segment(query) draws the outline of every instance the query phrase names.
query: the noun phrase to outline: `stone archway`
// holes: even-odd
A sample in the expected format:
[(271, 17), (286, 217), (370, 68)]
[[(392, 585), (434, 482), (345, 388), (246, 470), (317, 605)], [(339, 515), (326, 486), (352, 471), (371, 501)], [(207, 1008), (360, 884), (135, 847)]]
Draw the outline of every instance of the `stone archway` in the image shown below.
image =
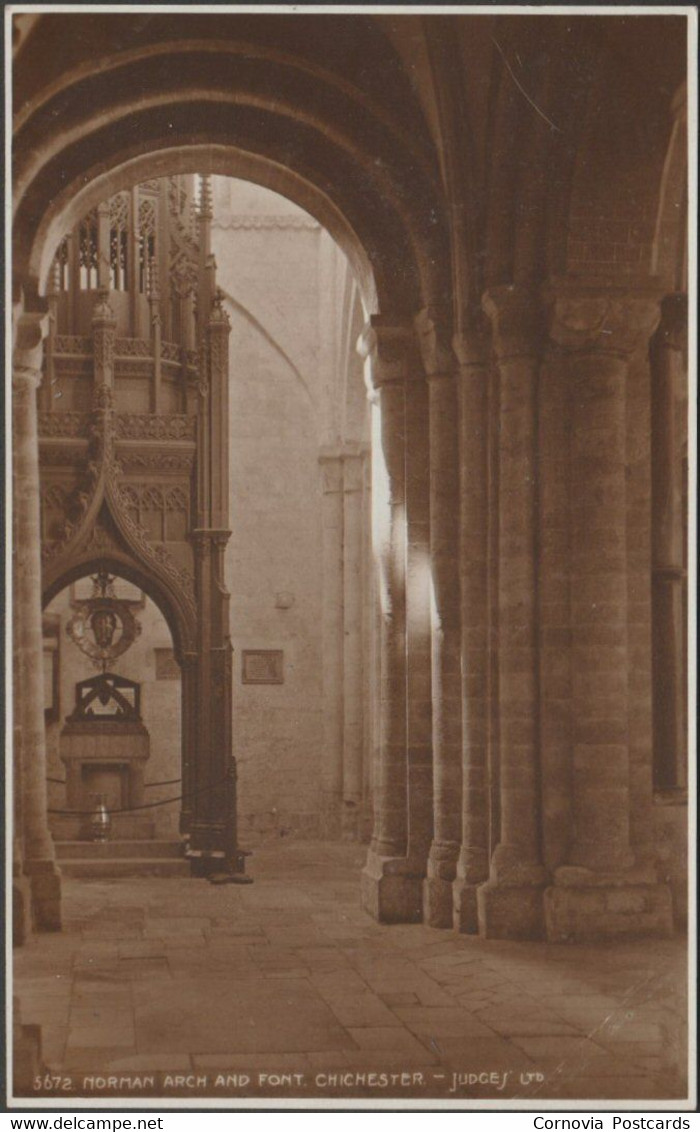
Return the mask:
[[(93, 88), (94, 68), (75, 71), (72, 84), (58, 83), (20, 108), (16, 151), (15, 278), (23, 307), (43, 307), (49, 263), (63, 232), (92, 204), (141, 179), (194, 170), (240, 176), (281, 192), (315, 216), (339, 242), (354, 267), (373, 326), (367, 342), (376, 398), (383, 419), (382, 458), (393, 485), (386, 501), (388, 538), (378, 550), (391, 599), (383, 617), (381, 699), (377, 815), (380, 826), (394, 805), (388, 793), (398, 773), (406, 777), (407, 811), (391, 844), (377, 832), (366, 887), (382, 887), (387, 858), (423, 859), (432, 826), (430, 713), (422, 711), (409, 720), (406, 739), (396, 746), (394, 733), (405, 702), (430, 684), (430, 592), (424, 564), (428, 554), (427, 391), (412, 320), (423, 306), (448, 313), (450, 288), (443, 208), (430, 149), (399, 106), (388, 112), (333, 74), (295, 59), (273, 62), (291, 68), (299, 82), (287, 103), (252, 90), (272, 61), (264, 50), (239, 90), (232, 90), (230, 73), (222, 76), (220, 64), (230, 46), (209, 43), (201, 56), (197, 44), (174, 45), (167, 75), (199, 73), (193, 88), (181, 80), (169, 99), (159, 90), (150, 92), (154, 54), (139, 48), (105, 66), (98, 91)], [(128, 109), (113, 83), (123, 63), (141, 94)], [(54, 100), (65, 105), (61, 141), (44, 130)], [(421, 864), (408, 878), (401, 914), (420, 897)], [(394, 612), (409, 609), (407, 656), (395, 647), (403, 630)], [(29, 153), (22, 141), (37, 131), (46, 141)], [(105, 111), (78, 122), (88, 108), (100, 103)], [(386, 168), (386, 141), (392, 137), (392, 168)], [(407, 575), (394, 569), (397, 554), (407, 565)], [(93, 89), (76, 100), (77, 87), (86, 82)], [(414, 769), (409, 776), (407, 744), (412, 748)], [(440, 328), (443, 339), (449, 341), (448, 325)]]

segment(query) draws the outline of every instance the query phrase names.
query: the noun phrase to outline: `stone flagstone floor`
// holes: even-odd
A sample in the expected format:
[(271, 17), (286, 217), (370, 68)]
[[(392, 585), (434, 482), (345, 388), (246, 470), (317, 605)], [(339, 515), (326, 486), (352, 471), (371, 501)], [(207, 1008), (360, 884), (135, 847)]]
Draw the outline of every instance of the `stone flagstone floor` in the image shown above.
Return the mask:
[(23, 1022), (42, 1025), (43, 1062), (60, 1082), (44, 1080), (34, 1096), (120, 1096), (127, 1100), (150, 1096), (262, 1097), (471, 1099), (540, 1101), (554, 1099), (665, 1100), (678, 1104), (685, 1095), (686, 940), (681, 939), (592, 946), (486, 941), (416, 925), (378, 925), (359, 908), (359, 873), (365, 856), (362, 846), (319, 842), (282, 842), (257, 849), (248, 864), (254, 885), (216, 887), (194, 879), (64, 880), (65, 931), (41, 936), (15, 952), (14, 969)]

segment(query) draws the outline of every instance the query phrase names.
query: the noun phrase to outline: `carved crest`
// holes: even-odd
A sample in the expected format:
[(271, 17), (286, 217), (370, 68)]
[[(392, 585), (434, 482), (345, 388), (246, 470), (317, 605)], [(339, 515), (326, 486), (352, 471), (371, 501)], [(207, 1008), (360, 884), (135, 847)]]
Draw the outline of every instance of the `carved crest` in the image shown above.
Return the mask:
[(114, 591), (114, 579), (104, 570), (92, 577), (93, 593), (89, 599), (81, 603), (66, 627), (66, 632), (75, 645), (99, 668), (105, 673), (109, 662), (127, 651), (141, 631), (141, 626), (130, 609), (132, 603), (116, 598)]

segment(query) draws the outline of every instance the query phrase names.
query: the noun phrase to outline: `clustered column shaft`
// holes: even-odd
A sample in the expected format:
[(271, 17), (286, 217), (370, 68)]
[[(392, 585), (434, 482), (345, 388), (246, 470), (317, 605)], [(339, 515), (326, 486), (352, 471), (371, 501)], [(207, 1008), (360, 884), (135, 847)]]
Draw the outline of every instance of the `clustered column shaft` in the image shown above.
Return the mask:
[(644, 805), (644, 798), (634, 800), (631, 787), (628, 610), (629, 548), (627, 544), (627, 384), (630, 359), (636, 351), (646, 348), (659, 316), (657, 295), (563, 284), (552, 288), (550, 338), (560, 366), (569, 386), (571, 421), (571, 660), (572, 682), (571, 725), (571, 831), (565, 860), (555, 872), (555, 883), (546, 893), (547, 928), (550, 939), (598, 938), (600, 934), (639, 933), (666, 934), (671, 930), (670, 895), (648, 862), (636, 858), (631, 831), (634, 806)]
[(350, 443), (338, 449), (323, 449), (319, 457), (322, 495), (323, 655), (324, 720), (323, 805), (323, 836), (353, 839), (357, 836), (365, 788), (364, 779), (365, 713), (362, 658), (365, 635), (363, 617), (364, 572), (363, 512), (365, 451), (359, 445)]
[(432, 733), (434, 830), (428, 861), (428, 874), (425, 886), (424, 915), (427, 922), (436, 927), (451, 927), (453, 918), (453, 885), (462, 836), (462, 719), (460, 653), (459, 493), (459, 424), (456, 364), (451, 349), (439, 341), (437, 327), (427, 316), (418, 325), (429, 395), (429, 464), (432, 692)]
[(24, 315), (18, 330), (12, 378), (14, 557), (13, 566), (13, 612), (16, 647), (15, 736), (20, 739), (21, 761), (21, 847), (23, 872), (29, 877), (32, 922), (38, 930), (59, 930), (61, 926), (61, 888), (52, 838), (48, 826), (46, 774), (46, 747), (44, 718), (41, 565), (39, 532), (40, 528), (37, 405), (36, 399), (40, 378), (42, 343), (46, 320)]
[(375, 317), (367, 337), (366, 349), (372, 369), (372, 379), (378, 402), (380, 433), (374, 446), (373, 494), (373, 541), (378, 573), (380, 678), (379, 705), (379, 753), (374, 775), (374, 832), (362, 881), (363, 904), (378, 920), (391, 921), (420, 920), (422, 913), (422, 881), (426, 861), (414, 861), (409, 854), (409, 832), (417, 842), (415, 827), (409, 831), (411, 808), (409, 785), (407, 710), (407, 564), (408, 554), (406, 389), (411, 367), (415, 367), (415, 341), (411, 324), (390, 324)]
[(462, 813), (461, 846), (454, 889), (454, 924), (461, 932), (477, 932), (477, 887), (488, 879), (489, 867), (489, 667), (490, 661), (488, 551), (489, 527), (489, 387), (492, 383), (488, 337), (482, 320), (476, 317), (470, 329), (455, 340), (455, 351), (459, 360), (460, 559), (462, 746)]
[(491, 880), (478, 891), (480, 931), (487, 936), (536, 937), (542, 933), (542, 888), (546, 877), (541, 858), (541, 789), (539, 763), (539, 702), (537, 648), (537, 457), (537, 387), (541, 338), (539, 304), (528, 289), (500, 288), (487, 293), (484, 306), (493, 323), (495, 353), (500, 377), (499, 490), (499, 685), (501, 834), (491, 860)]

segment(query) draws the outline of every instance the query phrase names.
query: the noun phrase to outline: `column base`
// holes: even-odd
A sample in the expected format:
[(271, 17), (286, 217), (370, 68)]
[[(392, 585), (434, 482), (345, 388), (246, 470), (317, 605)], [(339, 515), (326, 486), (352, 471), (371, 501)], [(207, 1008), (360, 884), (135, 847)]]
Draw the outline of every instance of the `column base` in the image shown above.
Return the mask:
[(544, 938), (545, 930), (543, 899), (544, 885), (502, 885), (498, 881), (490, 880), (477, 887), (477, 904), (478, 932), (484, 938), (522, 940), (539, 940)]
[(365, 867), (361, 876), (361, 905), (376, 921), (384, 923), (420, 923), (423, 918), (422, 886), (425, 874), (410, 859), (379, 856), (374, 850), (370, 849)]
[(61, 906), (61, 875), (54, 859), (24, 861), (24, 872), (28, 879), (31, 902), (32, 927), (37, 931), (60, 931), (62, 927)]
[(19, 1003), (16, 996), (13, 1000), (13, 1093), (17, 1096), (28, 1096), (35, 1095), (34, 1084), (36, 1077), (44, 1073), (41, 1045), (41, 1029), (38, 1024), (22, 1024)]
[[(228, 856), (222, 851), (208, 851), (188, 850), (186, 855), (190, 865), (190, 872), (192, 877), (199, 878), (222, 877), (227, 876), (245, 878), (245, 859), (246, 853), (240, 850), (235, 853), (233, 857)], [(246, 878), (240, 883), (251, 883), (250, 878)]]
[(553, 885), (545, 890), (544, 899), (547, 939), (552, 942), (601, 942), (627, 937), (670, 937), (673, 933), (673, 913), (671, 892), (667, 885), (658, 883), (650, 870), (632, 870), (618, 874), (596, 874), (584, 868), (562, 868), (555, 872)]
[(437, 876), (429, 876), (423, 882), (423, 919), (426, 924), (435, 928), (451, 928), (453, 924), (453, 882)]
[(470, 883), (459, 877), (453, 882), (453, 926), (456, 931), (463, 934), (478, 934), (479, 929), (477, 895), (481, 883)]
[(428, 856), (427, 869), (427, 877), (423, 885), (423, 916), (425, 923), (434, 928), (451, 928), (453, 924), (453, 885), (456, 873), (460, 847), (458, 842), (433, 840)]

